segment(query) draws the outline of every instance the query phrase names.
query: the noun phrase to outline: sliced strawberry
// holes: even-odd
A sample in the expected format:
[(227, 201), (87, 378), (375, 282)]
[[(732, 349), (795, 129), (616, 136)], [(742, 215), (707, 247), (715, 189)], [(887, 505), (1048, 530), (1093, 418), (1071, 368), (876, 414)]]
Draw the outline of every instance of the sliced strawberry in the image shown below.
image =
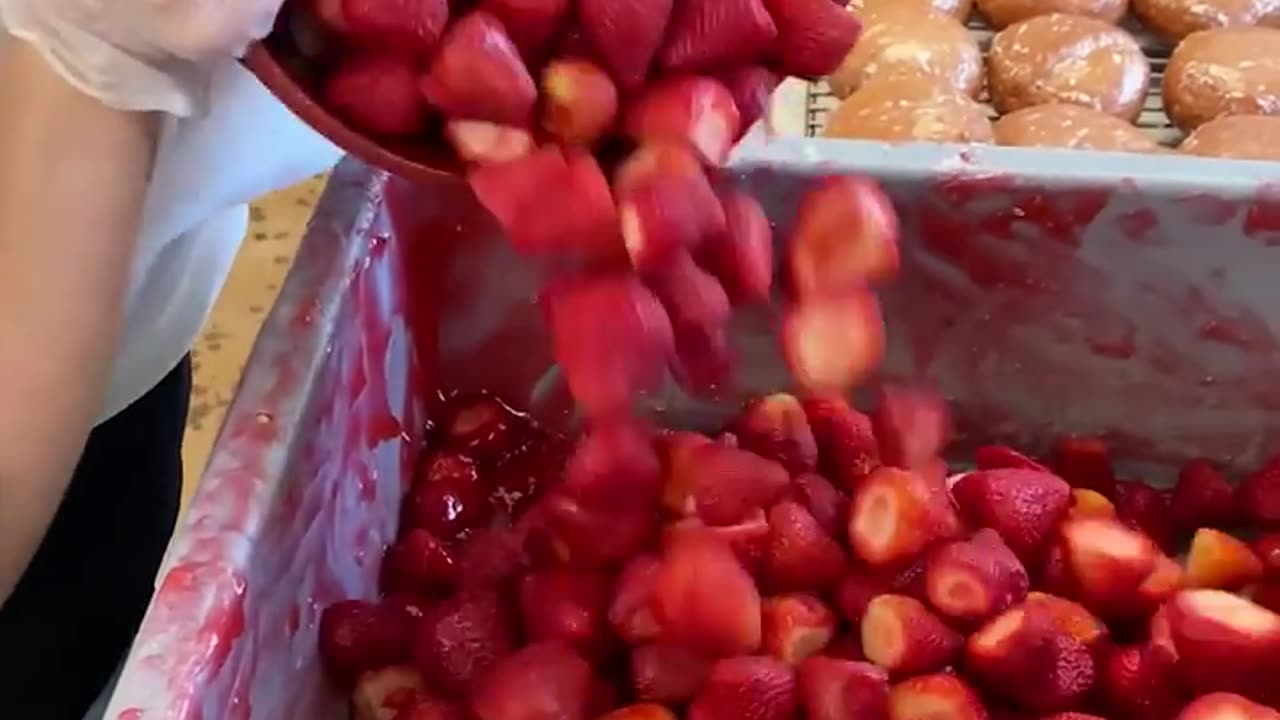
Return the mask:
[(1192, 693), (1233, 692), (1265, 705), (1280, 702), (1280, 689), (1275, 682), (1274, 668), (1280, 667), (1280, 615), (1239, 596), (1221, 590), (1184, 590), (1173, 597), (1167, 606), (1170, 629), (1179, 658), (1179, 668)]
[(723, 659), (713, 665), (704, 685), (690, 706), (686, 717), (690, 720), (718, 720), (722, 718), (751, 718), (755, 720), (788, 720), (794, 716), (799, 704), (794, 670), (789, 665), (773, 658), (748, 656)]
[(891, 202), (875, 182), (864, 177), (836, 176), (822, 180), (801, 198), (796, 219), (787, 240), (791, 288), (800, 300), (839, 293), (866, 285), (891, 279), (898, 271), (898, 221)]
[(445, 134), (458, 157), (469, 164), (494, 164), (510, 162), (526, 156), (534, 150), (536, 145), (532, 135), (526, 128), (474, 120), (449, 120), (445, 126)]
[(601, 658), (609, 648), (609, 642), (606, 619), (609, 596), (609, 580), (604, 574), (565, 568), (554, 568), (527, 574), (521, 579), (518, 590), (520, 608), (526, 637), (533, 641), (557, 640), (569, 645), (585, 658)]
[(720, 280), (731, 300), (736, 304), (769, 301), (773, 275), (773, 230), (758, 200), (746, 192), (735, 191), (721, 194), (721, 203), (726, 217), (726, 231), (709, 239), (705, 247), (706, 262)]
[(591, 667), (568, 646), (558, 642), (552, 641), (531, 644), (503, 658), (478, 684), (471, 696), (471, 708), (478, 720), (588, 720), (590, 697), (594, 682)]
[(617, 580), (608, 612), (608, 618), (616, 633), (623, 641), (634, 644), (652, 641), (659, 637), (661, 629), (653, 610), (653, 600), (661, 567), (658, 558), (648, 555), (638, 555), (627, 562)]
[(778, 37), (773, 50), (776, 67), (782, 74), (806, 77), (821, 77), (833, 73), (852, 48), (860, 33), (861, 26), (857, 19), (842, 6), (825, 0), (766, 0), (766, 5), (778, 29)]
[(619, 708), (600, 716), (599, 720), (677, 720), (676, 716), (670, 710), (663, 706), (655, 703), (640, 703)]
[(382, 136), (399, 137), (414, 135), (425, 128), (430, 109), (417, 91), (417, 80), (413, 66), (408, 61), (396, 56), (370, 53), (353, 55), (342, 60), (325, 82), (323, 94), (325, 104), (357, 129)]
[(613, 187), (616, 193), (621, 196), (631, 192), (658, 178), (677, 176), (707, 177), (701, 161), (685, 143), (677, 141), (650, 141), (640, 145), (615, 168), (613, 176)]
[(902, 595), (884, 594), (872, 600), (863, 616), (860, 627), (863, 650), (869, 660), (895, 675), (908, 676), (935, 671), (952, 664), (960, 656), (964, 643), (963, 637), (950, 628), (916, 599)]
[(884, 355), (885, 341), (884, 327), (878, 302), (868, 290), (856, 290), (841, 295), (812, 300), (788, 307), (783, 317), (781, 334), (783, 354), (789, 369), (798, 384), (807, 391), (817, 393), (840, 393), (854, 387), (877, 369)]
[(920, 470), (931, 460), (939, 455), (950, 438), (951, 425), (945, 402), (937, 395), (923, 390), (897, 387), (887, 387), (882, 390), (871, 418), (875, 436), (879, 443), (881, 461), (885, 464), (905, 469)]
[(1172, 718), (1187, 700), (1181, 689), (1176, 666), (1177, 656), (1156, 643), (1116, 648), (1101, 667), (1099, 685), (1106, 707), (1116, 720), (1140, 720)]
[(654, 606), (665, 639), (718, 655), (748, 654), (758, 648), (761, 641), (760, 597), (754, 583), (725, 542), (706, 534), (695, 534), (682, 537), (668, 546), (663, 555)]
[(943, 489), (932, 487), (918, 474), (896, 468), (883, 467), (876, 470), (862, 482), (854, 494), (848, 527), (848, 539), (856, 555), (866, 563), (881, 568), (901, 564), (920, 552), (933, 541), (946, 538), (955, 527), (955, 513)]
[(1085, 519), (1070, 519), (1064, 522), (1061, 529), (1069, 569), (1080, 590), (1082, 602), (1092, 610), (1105, 616), (1127, 613), (1140, 599), (1139, 588), (1155, 570), (1160, 553), (1149, 538), (1112, 520), (1089, 518)]
[(791, 593), (767, 598), (762, 605), (762, 649), (768, 654), (793, 666), (822, 651), (834, 636), (836, 628), (836, 617), (817, 596), (806, 593)]
[(1256, 538), (1252, 544), (1253, 551), (1262, 562), (1264, 567), (1264, 572), (1268, 578), (1275, 578), (1280, 579), (1280, 533), (1271, 533)]
[(970, 625), (987, 619), (1022, 601), (1029, 590), (1029, 578), (1022, 564), (994, 530), (984, 527), (967, 540), (949, 542), (931, 551), (926, 566), (926, 586), (931, 606), (944, 616), (965, 625)]
[(408, 657), (408, 636), (412, 627), (412, 617), (401, 608), (391, 604), (377, 604), (361, 600), (344, 600), (327, 607), (322, 614), (318, 634), (318, 644), (322, 664), (331, 677), (343, 683), (353, 683), (361, 673), (400, 663)]
[(596, 423), (583, 435), (568, 462), (563, 487), (564, 492), (588, 505), (625, 508), (656, 508), (659, 503), (663, 480), (659, 460), (648, 428), (627, 418), (620, 418)]
[(688, 144), (707, 164), (717, 166), (723, 164), (739, 134), (740, 116), (729, 90), (717, 80), (701, 76), (674, 76), (650, 85), (632, 101), (625, 114), (626, 134), (638, 143), (671, 142)]
[(525, 552), (525, 537), (521, 529), (499, 525), (474, 530), (454, 548), (454, 557), (459, 569), (459, 583), (465, 587), (493, 587), (511, 578), (524, 568), (528, 559)]
[(848, 507), (848, 498), (839, 491), (823, 476), (813, 473), (804, 473), (792, 478), (792, 494), (809, 512), (829, 536), (840, 537), (842, 533), (844, 517)]
[(666, 41), (660, 55), (661, 66), (669, 72), (697, 72), (714, 70), (741, 64), (760, 57), (771, 45), (777, 36), (777, 30), (769, 13), (761, 0), (687, 0), (676, 6), (666, 32)]
[(963, 680), (949, 673), (937, 673), (904, 680), (891, 688), (889, 698), (889, 719), (894, 720), (987, 720), (988, 716), (977, 693)]
[(769, 544), (770, 528), (767, 514), (763, 509), (757, 508), (740, 521), (730, 525), (709, 526), (696, 517), (686, 517), (667, 525), (664, 531), (665, 543), (675, 542), (682, 534), (695, 533), (708, 533), (728, 544), (745, 568), (753, 575), (762, 575)]
[(1097, 675), (1092, 654), (1087, 647), (1072, 635), (1063, 631), (1049, 618), (1030, 613), (1022, 606), (1016, 606), (993, 619), (968, 639), (965, 651), (965, 667), (991, 693), (1019, 706), (1043, 713), (1061, 712), (1070, 709), (1092, 689)]
[[(528, 155), (509, 162), (471, 168), (466, 179), (477, 198), (509, 234), (514, 234), (513, 240), (522, 240), (519, 230), (518, 221), (528, 208), (541, 200), (546, 188), (568, 183), (569, 172), (564, 153), (556, 146), (546, 145)], [(546, 252), (542, 247), (518, 247), (523, 252)]]
[(656, 0), (642, 4), (629, 0), (580, 0), (576, 5), (578, 21), (583, 34), (611, 72), (621, 88), (627, 91), (636, 90), (644, 84), (651, 64), (661, 45), (672, 10), (672, 0)]
[(1175, 720), (1280, 720), (1280, 713), (1273, 709), (1253, 702), (1236, 694), (1220, 692), (1215, 692), (1203, 696), (1188, 704), (1177, 716)]
[(420, 529), (411, 529), (405, 536), (388, 548), (382, 564), (382, 587), (385, 592), (400, 592), (428, 595), (444, 590), (452, 589), (458, 581), (458, 568), (448, 547), (428, 531)]
[(626, 256), (618, 224), (618, 210), (604, 174), (595, 158), (580, 148), (571, 148), (564, 151), (565, 163), (564, 173), (556, 183), (539, 189), (537, 198), (522, 207), (513, 227), (508, 228), (510, 242), (523, 254), (567, 256), (605, 264), (618, 262)]
[(482, 0), (479, 6), (490, 12), (500, 20), (525, 58), (539, 59), (555, 36), (567, 25), (571, 8), (569, 0)]
[(1186, 566), (1188, 584), (1192, 587), (1232, 590), (1238, 590), (1261, 579), (1264, 571), (1263, 564), (1246, 543), (1226, 533), (1210, 528), (1201, 528), (1195, 532), (1187, 557)]
[(817, 463), (817, 449), (814, 437), (802, 405), (796, 397), (787, 393), (775, 393), (750, 401), (731, 424), (732, 429), (739, 441), (740, 447), (781, 463), (794, 475), (814, 471)]
[(1170, 512), (1175, 526), (1185, 533), (1201, 527), (1231, 527), (1237, 518), (1233, 489), (1216, 467), (1208, 460), (1194, 459), (1184, 464), (1180, 470), (1177, 482), (1170, 500)]
[(654, 175), (627, 192), (620, 195), (619, 212), (621, 232), (627, 252), (634, 267), (652, 281), (662, 280), (671, 256), (679, 251), (693, 252), (705, 241), (725, 231), (725, 215), (718, 199), (704, 174)]
[(712, 660), (705, 654), (680, 645), (668, 643), (653, 643), (634, 647), (631, 652), (630, 667), (632, 687), (636, 697), (640, 700), (673, 704), (681, 704), (689, 701), (697, 694), (711, 668)]
[(417, 703), (419, 699), (426, 696), (427, 689), (420, 675), (414, 668), (405, 666), (392, 666), (366, 672), (361, 675), (352, 694), (351, 705), (355, 720), (401, 720), (403, 710)]
[(1242, 515), (1249, 521), (1265, 529), (1280, 529), (1280, 458), (1272, 458), (1260, 469), (1246, 477), (1236, 490), (1236, 505)]
[(543, 516), (544, 528), (548, 534), (554, 555), (562, 562), (583, 568), (611, 568), (623, 562), (647, 546), (657, 533), (657, 517), (654, 511), (643, 507), (621, 508), (609, 508), (584, 504), (562, 493), (552, 493), (538, 506)]
[[(724, 334), (732, 312), (730, 302), (723, 288), (715, 277), (698, 266), (690, 253), (683, 249), (676, 249), (667, 255), (655, 273), (648, 275), (647, 283), (663, 304), (671, 320), (675, 334), (677, 355), (684, 361), (693, 352), (702, 351), (715, 345)], [(677, 379), (684, 380), (678, 373)]]
[(1097, 491), (1081, 488), (1076, 488), (1071, 491), (1071, 507), (1068, 515), (1074, 518), (1082, 517), (1117, 518), (1117, 512), (1113, 502)]
[(1122, 521), (1147, 535), (1165, 552), (1176, 552), (1176, 533), (1170, 510), (1168, 497), (1160, 491), (1142, 482), (1120, 482), (1116, 484), (1115, 505), (1117, 515)]
[(740, 114), (742, 133), (748, 131), (757, 120), (764, 118), (768, 128), (771, 99), (780, 81), (779, 75), (769, 68), (759, 65), (746, 65), (721, 73), (719, 78), (731, 92)]
[(1004, 445), (995, 444), (981, 447), (975, 451), (975, 463), (978, 469), (983, 470), (1002, 469), (1011, 468), (1049, 472), (1047, 467), (1016, 450)]
[(852, 408), (839, 396), (806, 397), (802, 402), (818, 447), (820, 472), (844, 491), (851, 492), (880, 464), (878, 443), (874, 435), (870, 417)]
[(779, 592), (827, 589), (839, 582), (847, 567), (847, 559), (841, 547), (801, 505), (791, 500), (781, 500), (772, 506), (768, 513), (770, 532), (764, 560), (765, 585), (771, 590)]
[(993, 528), (1023, 563), (1037, 563), (1067, 512), (1071, 501), (1070, 488), (1062, 479), (1048, 472), (1027, 469), (1005, 468), (968, 473), (950, 489), (962, 515), (975, 525)]
[(887, 672), (869, 663), (841, 660), (819, 655), (805, 660), (797, 666), (797, 686), (801, 705), (808, 720), (846, 720), (853, 718), (868, 720), (887, 720), (889, 688)]
[[(786, 491), (791, 479), (783, 466), (748, 451), (708, 442), (690, 449), (680, 464), (671, 468), (666, 487), (667, 506), (687, 514), (694, 514), (709, 525), (725, 525), (740, 522), (756, 509), (768, 505)], [(684, 489), (686, 493), (682, 498), (677, 495), (677, 489)]]
[(1045, 619), (1058, 631), (1070, 635), (1080, 642), (1096, 656), (1109, 645), (1109, 628), (1081, 604), (1053, 595), (1034, 591), (1029, 593), (1022, 607), (1028, 616)]
[(461, 592), (427, 611), (412, 633), (412, 651), (415, 664), (432, 686), (456, 693), (465, 693), (472, 682), (486, 674), (504, 656), (516, 646), (516, 633), (507, 607), (496, 591), (476, 589)]
[(1116, 479), (1106, 444), (1101, 439), (1082, 437), (1069, 437), (1058, 440), (1053, 450), (1051, 465), (1056, 472), (1073, 487), (1090, 489), (1099, 492), (1109, 498), (1114, 498)]
[(469, 13), (450, 26), (426, 74), (421, 78), (419, 86), (428, 103), (443, 114), (454, 119), (472, 119), (519, 126), (528, 123), (537, 98), (537, 88), (514, 44), (499, 19), (487, 12), (480, 10)]
[(543, 103), (542, 126), (550, 135), (564, 144), (577, 145), (591, 145), (611, 129), (617, 116), (619, 105), (617, 90), (612, 80), (606, 72), (590, 61), (578, 59), (561, 59), (548, 64), (542, 73), (541, 84)]

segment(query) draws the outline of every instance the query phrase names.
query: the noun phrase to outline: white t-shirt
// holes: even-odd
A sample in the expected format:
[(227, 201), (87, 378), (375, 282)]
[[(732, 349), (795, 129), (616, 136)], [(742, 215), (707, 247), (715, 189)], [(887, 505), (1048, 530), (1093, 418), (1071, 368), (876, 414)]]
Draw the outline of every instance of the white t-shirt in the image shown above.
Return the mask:
[[(164, 126), (146, 200), (137, 253), (132, 267), (125, 328), (99, 420), (104, 420), (121, 411), (160, 381), (190, 349), (210, 311), (228, 273), (247, 226), (247, 203), (270, 191), (286, 187), (332, 167), (342, 153), (290, 113), (240, 63), (229, 60), (216, 69), (209, 96), (210, 112), (188, 118), (169, 118)], [(15, 41), (0, 26), (0, 43)]]

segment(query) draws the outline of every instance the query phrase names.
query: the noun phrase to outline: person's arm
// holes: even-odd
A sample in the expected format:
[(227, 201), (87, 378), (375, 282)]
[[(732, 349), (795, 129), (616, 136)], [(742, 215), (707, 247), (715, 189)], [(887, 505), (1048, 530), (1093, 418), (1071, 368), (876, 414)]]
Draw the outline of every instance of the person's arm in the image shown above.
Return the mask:
[(7, 599), (32, 558), (62, 498), (101, 403), (122, 321), (127, 281), (156, 140), (157, 121), (154, 115), (113, 110), (64, 82), (28, 43), (0, 36), (0, 603)]

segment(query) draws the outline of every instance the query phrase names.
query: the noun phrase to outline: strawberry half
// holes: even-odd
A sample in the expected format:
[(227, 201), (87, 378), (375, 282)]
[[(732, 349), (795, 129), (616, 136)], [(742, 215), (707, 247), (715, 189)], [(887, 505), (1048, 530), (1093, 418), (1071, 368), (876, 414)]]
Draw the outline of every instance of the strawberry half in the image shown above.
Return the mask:
[(797, 688), (804, 715), (809, 720), (845, 720), (852, 718), (871, 720), (887, 720), (889, 688), (887, 672), (869, 663), (843, 660), (822, 656), (806, 659), (797, 668)]
[(968, 639), (965, 650), (965, 668), (992, 693), (1019, 706), (1043, 713), (1061, 712), (1070, 709), (1091, 690), (1096, 678), (1096, 670), (1091, 651), (1074, 636), (1061, 630), (1051, 619), (1028, 611), (1024, 606), (1017, 606), (994, 618)]
[(968, 625), (985, 620), (1023, 600), (1029, 590), (1029, 578), (1023, 566), (994, 530), (985, 528), (978, 531), (968, 540), (954, 541), (940, 546), (930, 552), (926, 567), (926, 587), (931, 606), (943, 615), (962, 624)]
[(1019, 559), (1028, 564), (1038, 563), (1059, 524), (1067, 514), (1071, 499), (1071, 489), (1062, 479), (1048, 472), (1026, 469), (1006, 468), (969, 472), (950, 489), (962, 515), (975, 525), (993, 528)]
[(869, 603), (860, 625), (862, 648), (868, 659), (896, 676), (908, 676), (935, 671), (951, 664), (960, 656), (964, 642), (963, 637), (949, 627), (918, 600), (902, 595), (885, 594), (878, 596)]
[(452, 25), (446, 33), (438, 51), (427, 72), (421, 79), (419, 87), (430, 105), (451, 119), (470, 119), (520, 126), (529, 122), (537, 97), (537, 88), (517, 49), (500, 20), (489, 12), (477, 10), (465, 16)]
[(356, 720), (399, 720), (404, 710), (416, 704), (419, 699), (426, 696), (427, 689), (420, 675), (414, 668), (405, 666), (392, 666), (366, 672), (360, 676), (351, 696), (351, 707)]
[(569, 645), (585, 658), (601, 658), (609, 646), (606, 620), (609, 595), (609, 579), (603, 574), (566, 568), (556, 568), (527, 574), (521, 579), (518, 589), (519, 603), (526, 636), (532, 641), (557, 640)]
[(871, 417), (874, 433), (879, 443), (881, 460), (884, 464), (905, 469), (921, 471), (942, 452), (951, 436), (951, 424), (945, 401), (934, 393), (918, 389), (899, 387), (886, 387), (881, 390), (879, 398)]
[(590, 61), (570, 58), (553, 61), (544, 68), (541, 79), (543, 104), (542, 127), (553, 137), (563, 143), (573, 145), (591, 145), (603, 136), (612, 126), (617, 116), (619, 105), (617, 89), (606, 72)]
[(803, 406), (796, 397), (787, 393), (775, 393), (752, 400), (743, 408), (730, 426), (738, 439), (740, 447), (781, 463), (792, 474), (811, 472), (816, 468), (818, 449)]
[(748, 451), (708, 442), (691, 448), (679, 464), (669, 467), (665, 495), (667, 507), (679, 513), (695, 515), (708, 525), (730, 525), (742, 521), (754, 510), (767, 506), (786, 491), (791, 479), (783, 466)]
[(897, 720), (987, 720), (989, 716), (976, 692), (963, 680), (949, 673), (938, 673), (904, 680), (891, 688), (889, 698), (889, 719)]
[(482, 0), (480, 6), (500, 20), (516, 46), (526, 59), (540, 59), (551, 41), (567, 24), (571, 8), (570, 0)]
[(823, 475), (831, 479), (837, 487), (850, 493), (874, 470), (880, 465), (878, 443), (874, 435), (870, 417), (849, 406), (843, 398), (836, 396), (814, 396), (803, 399), (802, 403), (818, 448), (818, 468)]
[(422, 57), (429, 53), (437, 44), (449, 18), (449, 6), (446, 0), (335, 0), (340, 9), (342, 33), (365, 47), (389, 50), (412, 57)]
[(554, 641), (533, 643), (503, 658), (480, 681), (471, 695), (471, 708), (478, 720), (587, 720), (594, 679), (591, 666), (566, 645)]
[(1280, 720), (1280, 713), (1273, 709), (1253, 702), (1236, 694), (1217, 692), (1205, 695), (1188, 704), (1177, 716), (1176, 720)]
[(649, 555), (638, 555), (628, 561), (617, 579), (608, 611), (608, 619), (618, 637), (629, 644), (638, 644), (658, 639), (661, 629), (653, 609), (653, 600), (658, 581), (661, 564), (656, 557)]
[(764, 571), (765, 585), (771, 590), (781, 592), (830, 588), (840, 581), (847, 565), (846, 556), (836, 540), (828, 535), (810, 513), (799, 504), (790, 500), (780, 500), (769, 509), (768, 516), (770, 532), (764, 559)]
[(712, 661), (706, 654), (680, 645), (669, 643), (653, 643), (638, 646), (632, 649), (630, 659), (630, 671), (633, 691), (638, 699), (653, 702), (680, 704), (688, 702), (698, 693), (711, 669)]
[(1176, 533), (1170, 510), (1168, 497), (1160, 491), (1142, 482), (1131, 481), (1117, 483), (1114, 503), (1117, 515), (1122, 521), (1147, 535), (1165, 552), (1176, 552)]
[(361, 600), (344, 600), (327, 607), (321, 616), (318, 634), (319, 651), (322, 663), (329, 675), (340, 682), (351, 683), (362, 673), (399, 663), (408, 657), (408, 637), (412, 628), (412, 617), (401, 608), (391, 604), (377, 604)]
[(762, 624), (763, 650), (768, 654), (791, 665), (795, 665), (808, 658), (822, 652), (834, 636), (836, 628), (836, 617), (817, 596), (806, 593), (793, 593), (767, 598), (762, 605)]
[(900, 564), (913, 557), (933, 541), (949, 537), (958, 526), (953, 508), (943, 488), (933, 486), (918, 474), (896, 468), (881, 467), (867, 477), (855, 491), (847, 529), (849, 542), (857, 556), (870, 565), (883, 568)]
[(746, 65), (721, 73), (718, 77), (730, 91), (740, 114), (741, 133), (745, 134), (758, 119), (765, 118), (766, 129), (771, 129), (769, 123), (771, 98), (781, 80), (778, 74), (769, 68), (759, 65)]
[(567, 494), (589, 505), (600, 507), (631, 507), (656, 508), (660, 500), (663, 478), (659, 459), (653, 445), (653, 439), (647, 428), (629, 419), (615, 419), (594, 424), (581, 438), (567, 465), (562, 489)]
[(1262, 562), (1245, 542), (1229, 534), (1210, 528), (1202, 528), (1195, 533), (1187, 556), (1186, 567), (1188, 584), (1192, 587), (1233, 590), (1238, 590), (1262, 579), (1264, 569)]
[(782, 322), (782, 348), (787, 365), (797, 383), (807, 391), (815, 393), (841, 393), (855, 386), (870, 375), (879, 365), (885, 353), (885, 332), (878, 302), (870, 292), (864, 289), (835, 296), (811, 300), (787, 307)]
[(673, 76), (650, 85), (634, 98), (625, 113), (625, 131), (630, 138), (641, 144), (652, 142), (672, 142), (686, 144), (698, 154), (705, 163), (715, 166), (722, 165), (739, 135), (740, 115), (729, 90), (712, 77), (696, 76)]
[(419, 621), (412, 635), (412, 648), (415, 664), (432, 686), (456, 693), (465, 693), (472, 682), (484, 675), (504, 656), (516, 646), (516, 633), (507, 607), (497, 592), (492, 590), (475, 589), (461, 592), (429, 609)]
[(838, 537), (842, 534), (844, 517), (848, 507), (848, 498), (839, 491), (823, 476), (813, 473), (804, 473), (794, 477), (792, 483), (792, 496), (806, 508), (826, 533), (833, 537)]
[(891, 279), (897, 272), (899, 264), (898, 241), (899, 231), (897, 217), (891, 202), (875, 182), (865, 177), (837, 176), (822, 180), (801, 198), (795, 222), (788, 236), (788, 265), (791, 276), (791, 288), (799, 299), (838, 293), (868, 284)]
[(731, 300), (736, 304), (768, 301), (772, 284), (773, 268), (773, 234), (771, 225), (759, 201), (747, 193), (734, 191), (721, 195), (721, 202), (726, 220), (726, 231), (709, 239), (704, 249), (705, 261), (720, 280)]
[(1113, 520), (1087, 518), (1083, 519), (1069, 519), (1062, 524), (1061, 530), (1067, 563), (1072, 577), (1078, 585), (1082, 602), (1092, 610), (1105, 616), (1129, 614), (1136, 603), (1141, 603), (1140, 587), (1157, 568), (1157, 557), (1162, 557), (1152, 541), (1144, 535)]
[(745, 656), (719, 660), (713, 665), (704, 685), (689, 707), (687, 715), (688, 720), (719, 720), (723, 718), (751, 718), (755, 720), (788, 720), (794, 716), (799, 704), (795, 675), (792, 667), (774, 658)]
[(1116, 720), (1140, 720), (1172, 718), (1187, 700), (1181, 688), (1176, 666), (1177, 656), (1157, 643), (1116, 648), (1102, 665), (1099, 683), (1102, 697), (1106, 707)]
[(1166, 606), (1171, 634), (1178, 653), (1180, 670), (1193, 693), (1232, 692), (1264, 704), (1274, 704), (1280, 700), (1280, 687), (1275, 682), (1275, 668), (1280, 666), (1280, 615), (1239, 596), (1221, 590), (1184, 590), (1173, 597)]
[(761, 600), (755, 585), (726, 543), (708, 534), (690, 534), (679, 538), (668, 546), (664, 552), (654, 600), (654, 607), (665, 639), (717, 655), (732, 655), (752, 652), (761, 645)]

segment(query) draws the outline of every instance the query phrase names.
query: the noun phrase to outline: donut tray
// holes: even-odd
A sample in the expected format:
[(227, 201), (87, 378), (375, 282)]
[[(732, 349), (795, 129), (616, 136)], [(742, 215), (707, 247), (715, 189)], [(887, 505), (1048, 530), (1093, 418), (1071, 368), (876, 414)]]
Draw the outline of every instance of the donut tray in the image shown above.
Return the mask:
[[(1124, 23), (1124, 27), (1138, 41), (1150, 63), (1151, 69), (1150, 85), (1143, 109), (1135, 124), (1149, 133), (1163, 145), (1174, 146), (1182, 139), (1182, 133), (1171, 124), (1164, 111), (1161, 87), (1163, 76), (1172, 48), (1131, 18)], [(796, 83), (804, 89), (790, 88), (789, 95), (793, 100), (777, 111), (790, 116), (783, 122), (788, 127), (802, 131), (805, 136), (814, 137), (820, 135), (826, 123), (827, 114), (840, 102), (830, 91), (824, 81), (808, 83)], [(966, 25), (977, 40), (985, 58), (995, 32), (975, 9)], [(993, 119), (998, 115), (984, 96), (984, 105)], [(796, 117), (798, 107), (803, 107), (803, 117)], [(803, 99), (798, 105), (795, 101), (801, 95)]]

